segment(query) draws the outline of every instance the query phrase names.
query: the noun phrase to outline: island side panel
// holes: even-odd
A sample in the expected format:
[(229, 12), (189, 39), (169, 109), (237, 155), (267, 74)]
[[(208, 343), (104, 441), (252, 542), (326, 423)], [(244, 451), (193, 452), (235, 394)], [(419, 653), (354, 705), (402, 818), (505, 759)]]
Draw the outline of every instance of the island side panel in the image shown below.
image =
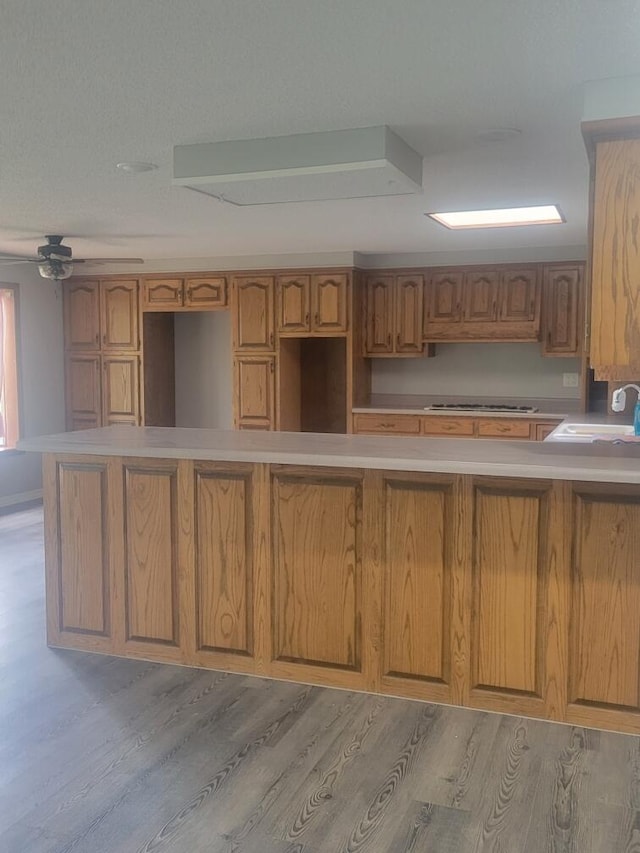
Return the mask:
[(271, 473), (272, 537), (272, 653), (271, 674), (280, 677), (347, 687), (364, 687), (362, 643), (362, 561), (363, 541), (362, 524), (363, 472), (344, 469), (300, 468), (273, 465)]
[(600, 726), (634, 732), (640, 732), (640, 492), (637, 487), (575, 483), (572, 490), (573, 540), (571, 569), (568, 697), (567, 720), (582, 725)]
[(110, 538), (110, 499), (117, 487), (117, 460), (86, 456), (54, 456), (47, 454), (43, 460), (43, 486), (45, 509), (45, 539), (47, 626), (47, 640), (49, 645), (97, 651), (112, 651), (114, 628), (114, 580), (116, 559)]

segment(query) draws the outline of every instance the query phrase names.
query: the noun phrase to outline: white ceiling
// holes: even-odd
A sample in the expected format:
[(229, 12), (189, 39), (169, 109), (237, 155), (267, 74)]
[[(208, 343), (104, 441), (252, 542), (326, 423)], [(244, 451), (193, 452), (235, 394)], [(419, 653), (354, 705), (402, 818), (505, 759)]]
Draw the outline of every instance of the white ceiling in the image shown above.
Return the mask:
[[(0, 20), (0, 251), (31, 254), (45, 233), (67, 234), (76, 255), (137, 255), (149, 259), (330, 252), (421, 253), (585, 245), (588, 169), (579, 127), (584, 81), (640, 73), (640, 4), (635, 0), (240, 0), (93, 0), (4, 0)], [(378, 125), (386, 123), (425, 158), (423, 195), (237, 208), (171, 184), (173, 145)], [(425, 211), (559, 202), (568, 222), (564, 225), (462, 233), (448, 232), (423, 216)], [(133, 178), (118, 173), (114, 164), (130, 160), (154, 162), (159, 169)], [(521, 137), (492, 144), (477, 136), (494, 127), (519, 127)]]

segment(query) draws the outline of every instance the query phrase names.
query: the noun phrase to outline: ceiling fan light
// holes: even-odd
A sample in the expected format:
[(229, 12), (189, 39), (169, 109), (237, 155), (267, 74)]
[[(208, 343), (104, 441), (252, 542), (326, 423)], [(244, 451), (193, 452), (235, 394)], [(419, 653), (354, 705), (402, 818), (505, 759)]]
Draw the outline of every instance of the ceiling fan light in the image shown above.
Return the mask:
[(48, 279), (57, 280), (63, 280), (69, 278), (73, 272), (73, 263), (70, 261), (64, 261), (48, 259), (38, 264), (38, 269), (41, 276)]

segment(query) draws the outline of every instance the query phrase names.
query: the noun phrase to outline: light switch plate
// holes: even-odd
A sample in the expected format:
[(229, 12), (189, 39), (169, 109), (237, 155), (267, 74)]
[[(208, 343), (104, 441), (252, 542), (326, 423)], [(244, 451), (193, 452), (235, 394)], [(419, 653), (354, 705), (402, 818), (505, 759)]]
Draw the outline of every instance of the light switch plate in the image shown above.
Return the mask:
[(566, 372), (568, 373), (563, 373), (563, 387), (570, 388), (574, 388), (579, 386), (579, 373), (570, 373)]

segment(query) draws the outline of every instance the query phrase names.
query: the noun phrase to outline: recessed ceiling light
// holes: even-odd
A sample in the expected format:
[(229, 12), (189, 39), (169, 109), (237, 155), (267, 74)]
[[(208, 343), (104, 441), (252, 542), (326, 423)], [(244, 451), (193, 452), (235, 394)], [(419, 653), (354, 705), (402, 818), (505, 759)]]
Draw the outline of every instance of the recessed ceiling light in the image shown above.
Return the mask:
[(519, 137), (523, 132), (518, 128), (512, 127), (495, 127), (479, 131), (476, 135), (476, 138), (482, 141), (491, 142), (499, 142)]
[(566, 222), (557, 205), (534, 206), (499, 209), (463, 211), (440, 213), (430, 213), (424, 214), (452, 230), (462, 229), (508, 227), (539, 224), (558, 224)]
[(137, 174), (154, 170), (158, 168), (156, 164), (143, 162), (123, 162), (116, 164), (116, 168), (122, 172), (129, 175)]

